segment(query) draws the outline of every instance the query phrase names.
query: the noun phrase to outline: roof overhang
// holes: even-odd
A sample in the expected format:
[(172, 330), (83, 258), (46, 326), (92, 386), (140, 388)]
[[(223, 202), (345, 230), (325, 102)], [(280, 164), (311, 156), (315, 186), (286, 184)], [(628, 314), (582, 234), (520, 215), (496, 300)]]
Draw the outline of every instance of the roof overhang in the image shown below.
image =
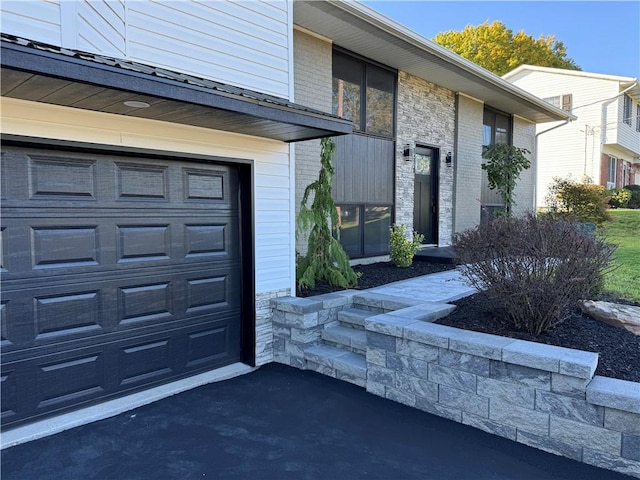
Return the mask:
[(575, 120), (574, 116), (513, 85), (494, 74), (434, 43), (358, 2), (338, 0), (312, 1), (295, 0), (294, 5), (294, 24), (331, 39), (337, 45), (368, 58), (419, 77), (451, 90), (477, 99), (492, 107), (536, 123), (564, 120)]
[[(0, 55), (2, 83), (2, 96), (128, 116), (208, 128), (290, 142), (347, 134), (353, 131), (352, 123), (332, 115), (289, 102), (285, 99), (127, 61), (46, 46), (19, 39), (8, 40), (3, 36)], [(148, 108), (127, 107), (123, 102), (132, 100), (150, 104)]]

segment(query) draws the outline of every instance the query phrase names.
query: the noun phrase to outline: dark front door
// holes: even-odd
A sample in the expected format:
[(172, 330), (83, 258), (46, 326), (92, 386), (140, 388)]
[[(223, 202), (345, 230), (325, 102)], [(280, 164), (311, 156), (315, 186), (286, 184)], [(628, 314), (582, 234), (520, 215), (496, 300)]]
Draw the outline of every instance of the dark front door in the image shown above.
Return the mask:
[(435, 244), (437, 241), (437, 177), (438, 149), (427, 147), (416, 147), (414, 156), (415, 168), (414, 205), (414, 229), (425, 236), (423, 243), (430, 244)]
[(143, 158), (12, 148), (2, 152), (2, 256), (2, 333), (2, 425), (6, 427), (104, 400), (238, 361), (241, 357), (241, 257), (237, 169), (227, 165), (158, 158)]

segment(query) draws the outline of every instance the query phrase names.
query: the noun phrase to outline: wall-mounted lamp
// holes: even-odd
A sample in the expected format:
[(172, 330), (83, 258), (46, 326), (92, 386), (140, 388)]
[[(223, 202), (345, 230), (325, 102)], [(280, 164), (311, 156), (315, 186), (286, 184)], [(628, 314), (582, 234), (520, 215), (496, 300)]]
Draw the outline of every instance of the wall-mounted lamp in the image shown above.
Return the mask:
[(411, 146), (410, 144), (405, 144), (404, 147), (403, 152), (403, 156), (405, 161), (411, 161), (411, 157), (413, 156), (414, 150)]
[(445, 157), (445, 164), (450, 167), (453, 165), (453, 156), (452, 152), (448, 151)]

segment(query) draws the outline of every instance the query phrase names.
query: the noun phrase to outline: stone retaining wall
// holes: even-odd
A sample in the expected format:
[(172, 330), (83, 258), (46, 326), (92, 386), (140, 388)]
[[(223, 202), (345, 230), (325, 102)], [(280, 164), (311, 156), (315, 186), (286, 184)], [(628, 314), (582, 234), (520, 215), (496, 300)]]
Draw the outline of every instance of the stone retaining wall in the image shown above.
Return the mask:
[[(365, 325), (367, 334), (365, 386), (368, 392), (552, 453), (640, 478), (640, 384), (593, 375), (597, 364), (597, 354), (473, 332), (426, 322), (419, 319), (419, 302), (400, 303), (382, 298), (376, 304), (369, 302), (366, 308), (382, 312), (367, 319)], [(339, 310), (353, 307), (361, 293), (348, 291), (304, 299), (292, 298), (273, 300), (274, 360), (302, 369), (309, 368), (340, 379), (340, 371), (308, 362), (304, 358), (305, 349), (321, 343), (322, 328), (335, 322)]]

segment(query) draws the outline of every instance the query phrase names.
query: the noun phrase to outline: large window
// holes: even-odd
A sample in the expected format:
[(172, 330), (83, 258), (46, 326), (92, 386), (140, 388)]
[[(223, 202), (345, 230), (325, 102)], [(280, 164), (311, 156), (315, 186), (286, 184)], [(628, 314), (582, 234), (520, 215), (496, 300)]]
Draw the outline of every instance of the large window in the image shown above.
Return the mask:
[(485, 109), (483, 116), (483, 145), (490, 145), (502, 143), (507, 144), (511, 144), (511, 120), (509, 116), (493, 110)]
[(607, 189), (616, 188), (616, 184), (617, 162), (617, 158), (613, 157), (609, 157), (608, 170)]
[(393, 137), (394, 133), (394, 105), (396, 82), (396, 72), (351, 56), (339, 51), (334, 51), (333, 58), (333, 114), (352, 121), (356, 131), (380, 136)]
[(630, 96), (626, 94), (625, 94), (623, 98), (623, 122), (629, 125), (630, 127), (632, 124), (632, 100)]
[(333, 194), (340, 220), (340, 241), (350, 258), (360, 258), (387, 254), (389, 250), (389, 228), (392, 222), (394, 196), (395, 156), (395, 110), (397, 74), (394, 70), (336, 48), (333, 53), (332, 84), (333, 113), (354, 123), (354, 134), (335, 138), (336, 146)]
[[(483, 145), (504, 144), (511, 144), (512, 140), (512, 133), (511, 120), (510, 116), (485, 107), (483, 117)], [(488, 177), (486, 171), (482, 171), (481, 198), (481, 222), (486, 222), (493, 218), (499, 210), (503, 208), (503, 202), (498, 192), (489, 188)]]
[(389, 250), (389, 229), (391, 225), (391, 205), (370, 206), (360, 205), (341, 205), (337, 207), (340, 219), (340, 241), (350, 258), (365, 257), (386, 254)]

